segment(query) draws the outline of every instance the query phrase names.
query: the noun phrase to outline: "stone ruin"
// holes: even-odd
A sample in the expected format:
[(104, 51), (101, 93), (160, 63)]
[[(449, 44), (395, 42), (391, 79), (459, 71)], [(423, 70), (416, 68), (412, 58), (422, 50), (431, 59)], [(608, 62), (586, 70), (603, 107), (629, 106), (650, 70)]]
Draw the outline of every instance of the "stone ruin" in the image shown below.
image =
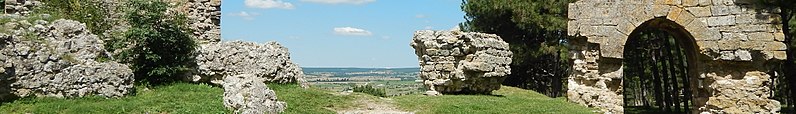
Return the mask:
[(32, 23), (19, 17), (20, 20), (3, 24), (3, 29), (0, 33), (0, 66), (0, 102), (28, 96), (71, 97), (78, 97), (94, 95), (109, 97), (121, 97), (132, 93), (134, 79), (132, 70), (126, 65), (114, 62), (101, 62), (96, 60), (100, 57), (107, 56), (108, 52), (104, 50), (102, 41), (95, 35), (89, 33), (84, 24), (76, 21), (59, 19), (51, 23), (43, 20), (37, 20)]
[(189, 28), (193, 30), (194, 37), (200, 45), (197, 51), (196, 65), (193, 72), (186, 76), (186, 80), (194, 82), (210, 83), (223, 86), (225, 91), (224, 96), (224, 105), (229, 108), (233, 109), (236, 113), (242, 113), (246, 114), (277, 113), (281, 112), (287, 107), (286, 103), (277, 100), (276, 94), (265, 85), (267, 83), (294, 83), (302, 85), (302, 87), (308, 87), (303, 79), (303, 72), (301, 68), (290, 60), (289, 52), (286, 48), (275, 42), (270, 42), (263, 44), (259, 44), (250, 42), (236, 41), (221, 42), (221, 0), (169, 0), (175, 3), (182, 5), (171, 9), (185, 14), (189, 20)]
[(221, 20), (221, 0), (170, 0), (171, 2), (179, 4), (180, 6), (174, 8), (173, 10), (184, 13), (189, 21), (189, 28), (193, 30), (193, 34), (195, 38), (198, 43), (203, 44), (212, 43), (221, 41), (221, 28), (220, 24)]
[(4, 8), (4, 14), (9, 14), (22, 15), (22, 16), (30, 14), (34, 7), (42, 4), (41, 2), (34, 0), (4, 0), (5, 4), (3, 4)]
[(262, 79), (252, 79), (255, 78), (260, 78), (256, 76), (251, 74), (241, 74), (243, 75), (228, 76), (224, 77), (224, 81), (223, 85), (224, 89), (224, 105), (228, 108), (235, 109), (234, 113), (239, 114), (276, 114), (281, 112), (288, 107), (286, 103), (281, 101), (277, 101), (276, 93), (268, 88), (265, 83), (262, 82)]
[(509, 51), (509, 44), (504, 42), (498, 35), (472, 32), (462, 32), (458, 30), (446, 31), (438, 31), (424, 30), (415, 32), (411, 45), (414, 49), (419, 61), (421, 71), (419, 75), (423, 84), (430, 90), (425, 94), (433, 96), (442, 93), (474, 93), (489, 94), (491, 91), (500, 89), (501, 84), (511, 70), (509, 66), (512, 60), (512, 52)]
[[(784, 38), (778, 9), (758, 8), (752, 4), (753, 0), (610, 0), (581, 0), (569, 5), (568, 16), (568, 35), (581, 37), (572, 40), (573, 70), (568, 79), (568, 87), (567, 96), (570, 101), (592, 107), (596, 107), (607, 113), (623, 113), (622, 79), (623, 75), (623, 52), (627, 41), (632, 38), (635, 30), (644, 28), (669, 29), (679, 36), (678, 40), (688, 42), (686, 47), (688, 62), (688, 78), (693, 101), (690, 105), (695, 107), (690, 112), (699, 113), (778, 113), (780, 106), (778, 101), (770, 99), (770, 78), (776, 71), (775, 66), (781, 63), (786, 58)], [(650, 22), (664, 22), (645, 27)]]
[[(134, 78), (132, 71), (126, 65), (113, 62), (99, 62), (95, 60), (102, 56), (109, 57), (112, 53), (104, 50), (102, 40), (96, 35), (90, 34), (84, 24), (69, 20), (58, 20), (49, 25), (47, 21), (38, 20), (32, 23), (25, 20), (34, 7), (42, 5), (38, 0), (5, 0), (3, 17), (22, 18), (18, 22), (4, 23), (2, 27), (10, 29), (0, 29), (0, 63), (0, 101), (12, 100), (19, 97), (31, 96), (78, 97), (90, 95), (97, 95), (109, 97), (120, 97), (128, 94), (132, 91)], [(224, 86), (224, 105), (238, 113), (277, 113), (285, 109), (286, 103), (277, 101), (275, 93), (266, 87), (265, 83), (298, 83), (305, 87), (302, 69), (296, 64), (291, 62), (287, 49), (274, 42), (270, 42), (263, 45), (253, 43), (236, 41), (230, 42), (220, 42), (221, 0), (166, 0), (176, 7), (170, 7), (167, 13), (179, 12), (187, 16), (190, 30), (192, 29), (194, 37), (200, 45), (195, 72), (186, 75), (186, 79), (194, 82), (211, 83)], [(129, 26), (121, 18), (123, 12), (116, 12), (121, 8), (125, 1), (110, 0), (98, 0), (103, 8), (109, 9), (109, 16), (107, 20), (113, 20), (115, 26), (101, 35), (110, 36), (109, 32), (126, 30)], [(28, 36), (41, 37), (41, 39), (33, 38)], [(41, 16), (46, 18), (50, 16)]]
[(224, 77), (242, 75), (247, 74), (261, 78), (263, 82), (282, 83), (296, 83), (304, 85), (306, 81), (303, 80), (303, 73), (301, 68), (290, 60), (290, 54), (286, 48), (275, 42), (268, 42), (262, 45), (250, 42), (236, 41), (224, 42), (207, 44), (203, 45), (198, 52), (197, 61), (197, 70), (189, 80), (197, 82), (207, 82), (222, 85)]

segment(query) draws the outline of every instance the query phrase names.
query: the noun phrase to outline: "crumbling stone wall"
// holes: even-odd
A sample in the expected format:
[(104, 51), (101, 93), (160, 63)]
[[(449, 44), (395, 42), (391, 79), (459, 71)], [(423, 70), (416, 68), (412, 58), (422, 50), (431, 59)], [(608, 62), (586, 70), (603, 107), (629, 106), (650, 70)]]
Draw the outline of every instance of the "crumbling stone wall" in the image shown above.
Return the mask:
[(208, 82), (216, 84), (223, 85), (223, 81), (224, 77), (247, 74), (261, 78), (264, 82), (283, 83), (292, 83), (305, 84), (306, 81), (303, 78), (303, 73), (301, 68), (290, 60), (290, 54), (286, 48), (275, 42), (270, 42), (263, 44), (259, 44), (251, 42), (235, 41), (227, 42), (205, 44), (198, 50), (198, 55), (196, 59), (197, 67), (194, 75), (190, 77), (191, 81), (200, 82)]
[(42, 3), (36, 0), (5, 0), (4, 9), (4, 13), (7, 14), (11, 14), (20, 15), (22, 16), (30, 14), (34, 7), (37, 6), (41, 5)]
[(415, 32), (411, 46), (415, 49), (421, 68), (420, 77), (426, 87), (430, 89), (426, 94), (429, 95), (436, 95), (440, 92), (445, 93), (490, 93), (491, 91), (499, 89), (502, 82), (510, 72), (509, 64), (511, 63), (512, 52), (509, 51), (509, 44), (503, 41), (499, 36), (492, 34), (469, 32), (462, 32), (458, 30), (448, 31), (436, 31), (425, 30)]
[(102, 41), (95, 35), (89, 33), (84, 24), (76, 21), (60, 19), (51, 23), (43, 20), (37, 20), (31, 23), (27, 21), (25, 17), (13, 18), (15, 21), (4, 23), (3, 29), (0, 33), (0, 76), (0, 101), (12, 100), (19, 97), (34, 96), (63, 97), (79, 97), (93, 95), (109, 97), (121, 97), (132, 93), (134, 77), (131, 69), (126, 65), (114, 62), (101, 62), (96, 60), (100, 57), (107, 56), (108, 52), (104, 50)]
[(193, 30), (193, 34), (198, 43), (203, 44), (221, 42), (221, 28), (220, 24), (221, 20), (221, 0), (171, 0), (172, 3), (176, 3), (180, 5), (180, 6), (172, 8), (175, 10), (185, 14), (189, 20), (189, 28)]
[(724, 113), (776, 113), (780, 110), (779, 102), (768, 98), (770, 94), (769, 81), (773, 66), (779, 64), (786, 58), (784, 38), (778, 9), (757, 8), (752, 4), (753, 0), (593, 0), (582, 0), (569, 4), (568, 21), (568, 34), (581, 37), (573, 40), (573, 71), (568, 79), (568, 89), (567, 96), (570, 101), (601, 109), (606, 112), (617, 113), (622, 113), (622, 83), (623, 67), (622, 63), (624, 46), (631, 33), (644, 23), (654, 19), (664, 19), (674, 22), (667, 25), (675, 28), (682, 29), (683, 33), (675, 33), (687, 36), (679, 39), (690, 43), (694, 46), (687, 47), (686, 51), (691, 51), (689, 62), (689, 78), (694, 100), (695, 112)]

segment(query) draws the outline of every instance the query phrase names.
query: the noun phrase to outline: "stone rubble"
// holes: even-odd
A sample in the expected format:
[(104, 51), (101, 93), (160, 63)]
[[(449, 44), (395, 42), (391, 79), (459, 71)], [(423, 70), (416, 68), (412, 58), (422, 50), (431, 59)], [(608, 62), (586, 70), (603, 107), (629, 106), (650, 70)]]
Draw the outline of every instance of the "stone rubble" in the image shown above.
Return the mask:
[(5, 4), (3, 4), (4, 8), (4, 14), (11, 14), (23, 16), (30, 14), (34, 7), (42, 5), (42, 4), (40, 1), (36, 0), (5, 0)]
[(414, 49), (419, 61), (421, 68), (420, 78), (425, 86), (431, 90), (425, 94), (433, 96), (443, 93), (472, 93), (489, 94), (491, 91), (499, 89), (502, 82), (510, 72), (509, 64), (511, 63), (512, 52), (509, 51), (509, 44), (503, 41), (499, 36), (492, 34), (469, 32), (462, 32), (458, 30), (446, 31), (438, 31), (425, 30), (415, 32), (411, 45)]
[(303, 78), (303, 73), (301, 68), (290, 60), (290, 54), (286, 48), (275, 42), (268, 42), (264, 44), (258, 44), (250, 42), (235, 41), (229, 42), (214, 43), (202, 45), (198, 52), (197, 60), (197, 69), (193, 76), (190, 77), (190, 80), (196, 82), (207, 82), (222, 85), (224, 77), (246, 74), (250, 74), (262, 78), (267, 82), (280, 83), (298, 83), (306, 88), (306, 82)]
[(243, 74), (241, 75), (229, 76), (225, 76), (223, 85), (224, 89), (224, 105), (228, 108), (233, 109), (236, 114), (274, 114), (282, 112), (287, 107), (286, 103), (281, 101), (277, 101), (276, 93), (268, 88), (264, 82), (263, 84), (263, 79), (252, 74)]
[(99, 57), (108, 56), (108, 52), (103, 49), (103, 41), (89, 32), (84, 24), (76, 21), (60, 19), (51, 23), (41, 20), (37, 20), (32, 23), (23, 19), (3, 24), (6, 31), (0, 31), (0, 52), (0, 70), (0, 83), (0, 100), (11, 100), (18, 97), (35, 96), (62, 97), (79, 97), (93, 95), (109, 97), (121, 97), (132, 93), (134, 77), (132, 71), (126, 65), (114, 62), (98, 62)]
[(197, 42), (200, 44), (216, 43), (221, 41), (221, 31), (220, 27), (221, 17), (221, 0), (169, 0), (173, 3), (176, 3), (182, 6), (179, 6), (172, 9), (187, 15), (186, 16), (188, 19), (189, 23), (188, 27), (193, 30), (193, 34)]

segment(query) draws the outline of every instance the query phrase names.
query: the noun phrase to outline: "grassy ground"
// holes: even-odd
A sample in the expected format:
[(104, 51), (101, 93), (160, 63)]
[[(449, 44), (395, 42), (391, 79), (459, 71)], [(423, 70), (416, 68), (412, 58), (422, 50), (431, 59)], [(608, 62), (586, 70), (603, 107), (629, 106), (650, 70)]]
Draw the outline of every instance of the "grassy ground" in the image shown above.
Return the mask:
[(352, 101), (356, 99), (355, 96), (341, 95), (336, 95), (328, 91), (315, 88), (304, 89), (296, 85), (274, 84), (269, 84), (268, 87), (272, 89), (277, 93), (277, 97), (279, 101), (284, 101), (288, 104), (287, 108), (282, 114), (330, 114), (337, 113), (333, 110), (347, 109), (353, 107)]
[(543, 113), (566, 114), (593, 114), (594, 109), (568, 102), (563, 98), (551, 98), (532, 91), (513, 87), (503, 86), (500, 90), (494, 91), (492, 95), (446, 95), (434, 97), (429, 97), (422, 95), (407, 95), (394, 97), (397, 105), (405, 110), (414, 110), (420, 113), (452, 113), (456, 114), (465, 113), (507, 113), (511, 114), (516, 113), (538, 114)]
[(222, 96), (223, 98), (223, 89), (218, 87), (214, 87), (207, 85), (179, 83), (169, 85), (156, 87), (148, 89), (138, 88), (136, 95), (118, 99), (108, 99), (101, 97), (90, 97), (71, 99), (41, 98), (23, 98), (10, 103), (4, 103), (0, 105), (0, 113), (6, 114), (27, 113), (54, 114), (58, 113), (75, 114), (104, 114), (127, 113), (167, 113), (178, 114), (209, 113), (231, 113), (223, 105)]
[[(360, 93), (345, 95), (316, 88), (303, 89), (297, 85), (269, 84), (268, 87), (274, 90), (278, 95), (278, 100), (287, 102), (288, 107), (283, 114), (314, 114), (335, 113), (339, 111), (358, 109), (368, 107), (356, 101), (371, 101), (375, 103), (383, 103), (387, 106), (393, 105), (405, 111), (421, 113), (542, 113), (591, 114), (593, 109), (567, 102), (562, 98), (550, 98), (532, 91), (511, 87), (504, 87), (500, 90), (494, 92), (494, 95), (447, 95), (436, 97), (429, 97), (421, 95), (409, 95), (394, 97), (380, 98)], [(0, 113), (4, 114), (27, 113), (75, 113), (86, 114), (137, 113), (172, 113), (176, 114), (187, 113), (232, 113), (222, 105), (223, 89), (206, 85), (182, 83), (178, 83), (165, 86), (161, 86), (148, 89), (138, 88), (137, 95), (118, 99), (108, 99), (100, 97), (91, 97), (71, 99), (41, 98), (24, 98), (8, 103), (0, 104)]]

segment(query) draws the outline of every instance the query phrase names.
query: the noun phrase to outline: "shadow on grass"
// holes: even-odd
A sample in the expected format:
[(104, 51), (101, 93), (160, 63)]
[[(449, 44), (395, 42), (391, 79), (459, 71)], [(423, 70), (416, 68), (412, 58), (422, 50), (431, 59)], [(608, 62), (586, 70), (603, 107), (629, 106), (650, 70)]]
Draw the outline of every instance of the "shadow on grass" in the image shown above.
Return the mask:
[(488, 94), (479, 94), (463, 93), (444, 93), (441, 95), (464, 95), (479, 96), (497, 97), (505, 97), (505, 95), (496, 94), (492, 93)]

